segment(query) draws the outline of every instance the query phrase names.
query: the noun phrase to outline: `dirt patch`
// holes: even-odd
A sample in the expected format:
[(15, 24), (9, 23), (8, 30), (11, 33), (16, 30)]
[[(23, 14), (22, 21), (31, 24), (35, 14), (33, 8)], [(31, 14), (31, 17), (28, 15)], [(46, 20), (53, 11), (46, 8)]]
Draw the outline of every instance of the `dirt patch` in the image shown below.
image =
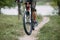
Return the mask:
[(24, 36), (17, 38), (20, 40), (37, 40), (39, 38), (36, 37), (39, 32), (39, 31), (45, 24), (49, 22), (49, 17), (43, 17), (43, 19), (39, 24), (36, 28), (35, 26), (35, 30), (31, 32), (33, 33), (29, 36), (25, 34)]

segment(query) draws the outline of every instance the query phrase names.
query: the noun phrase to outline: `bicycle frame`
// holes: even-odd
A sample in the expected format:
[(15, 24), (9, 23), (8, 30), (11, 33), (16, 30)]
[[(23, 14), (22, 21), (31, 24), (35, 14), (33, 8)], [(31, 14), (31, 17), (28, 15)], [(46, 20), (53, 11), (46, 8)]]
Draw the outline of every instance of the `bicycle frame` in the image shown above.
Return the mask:
[[(32, 16), (33, 12), (32, 7), (33, 9), (32, 5), (33, 7), (33, 2), (32, 4), (33, 0), (31, 0), (31, 3), (27, 2), (26, 4), (25, 2), (25, 6), (26, 10), (23, 16), (23, 24), (25, 32), (27, 35), (31, 35), (32, 31), (33, 29), (34, 31), (34, 26), (33, 15)], [(30, 21), (26, 22), (26, 17), (27, 17), (30, 16)], [(26, 27), (31, 27), (29, 29)], [(29, 26), (27, 25), (25, 24), (29, 24)], [(31, 11), (30, 12), (30, 10), (31, 10)], [(29, 15), (26, 15), (27, 14)], [(28, 30), (27, 31), (27, 29), (28, 29)]]

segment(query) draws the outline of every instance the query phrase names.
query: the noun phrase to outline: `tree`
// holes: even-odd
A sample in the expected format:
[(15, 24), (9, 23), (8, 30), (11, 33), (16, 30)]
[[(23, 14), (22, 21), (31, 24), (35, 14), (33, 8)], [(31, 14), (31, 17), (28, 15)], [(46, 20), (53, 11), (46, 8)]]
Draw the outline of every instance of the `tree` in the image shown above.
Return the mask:
[(59, 13), (58, 13), (60, 16), (60, 0), (56, 2), (58, 3), (57, 4), (59, 9)]
[(58, 6), (58, 11), (59, 9), (58, 15), (60, 15), (60, 0), (52, 0), (54, 3), (55, 4)]
[(10, 7), (14, 7), (15, 5), (15, 0), (0, 0), (0, 14), (1, 12), (1, 8), (7, 7), (6, 6), (10, 8)]
[(15, 0), (16, 3), (17, 1), (18, 9), (18, 21), (20, 19), (21, 9), (20, 10), (21, 7), (20, 0)]
[(23, 0), (15, 0), (16, 3), (17, 1), (18, 11), (18, 21), (20, 19), (21, 11), (21, 2), (22, 4)]

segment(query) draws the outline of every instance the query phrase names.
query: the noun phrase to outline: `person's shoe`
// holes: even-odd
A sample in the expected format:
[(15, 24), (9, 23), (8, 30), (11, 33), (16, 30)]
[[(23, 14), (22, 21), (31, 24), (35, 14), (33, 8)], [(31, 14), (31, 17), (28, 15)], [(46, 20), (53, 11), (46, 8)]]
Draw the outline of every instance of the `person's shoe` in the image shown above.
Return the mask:
[(37, 20), (36, 22), (35, 20), (34, 25), (37, 26), (38, 24)]
[(32, 26), (32, 30), (35, 30), (34, 26), (33, 28)]

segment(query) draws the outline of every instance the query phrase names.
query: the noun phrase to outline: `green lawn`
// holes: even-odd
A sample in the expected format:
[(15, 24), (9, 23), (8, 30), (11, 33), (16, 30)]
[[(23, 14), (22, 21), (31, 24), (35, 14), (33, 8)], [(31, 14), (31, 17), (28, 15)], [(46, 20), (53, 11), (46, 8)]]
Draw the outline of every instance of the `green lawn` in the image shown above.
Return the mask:
[[(22, 17), (20, 17), (20, 21), (18, 23), (18, 16), (13, 16), (9, 15), (11, 16), (7, 15), (4, 15), (0, 14), (0, 40), (18, 40), (18, 36), (19, 37), (23, 35), (24, 35), (23, 23), (22, 22)], [(41, 17), (42, 16), (37, 16), (38, 23), (39, 21), (40, 23)]]
[(37, 15), (37, 21), (39, 24), (42, 20), (42, 16), (41, 15)]
[(38, 36), (38, 40), (60, 40), (60, 16), (51, 16), (50, 18), (50, 22), (47, 23), (44, 27), (40, 29), (40, 32)]
[(1, 15), (0, 13), (0, 40), (19, 40), (17, 38), (22, 35), (24, 34), (23, 32), (23, 28), (22, 21), (21, 19), (19, 23), (18, 20), (18, 16), (13, 16)]

